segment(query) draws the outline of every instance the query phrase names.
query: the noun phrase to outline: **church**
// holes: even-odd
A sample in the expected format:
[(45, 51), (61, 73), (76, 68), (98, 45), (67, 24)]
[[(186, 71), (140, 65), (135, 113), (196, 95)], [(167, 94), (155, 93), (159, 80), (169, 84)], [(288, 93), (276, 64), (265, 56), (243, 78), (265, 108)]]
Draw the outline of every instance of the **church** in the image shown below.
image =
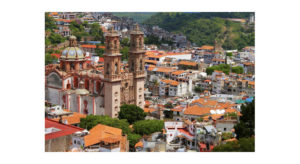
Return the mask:
[(106, 33), (105, 38), (104, 69), (101, 70), (92, 65), (89, 65), (84, 51), (77, 46), (76, 40), (76, 36), (71, 36), (69, 40), (69, 46), (62, 51), (59, 64), (47, 65), (45, 69), (45, 98), (47, 102), (55, 105), (59, 105), (71, 111), (89, 115), (89, 114), (98, 115), (107, 115), (113, 118), (118, 117), (118, 113), (122, 104), (134, 104), (144, 109), (144, 90), (145, 72), (144, 65), (145, 61), (144, 38), (144, 34), (139, 28), (137, 24), (130, 33), (130, 46), (128, 62), (125, 66), (121, 60), (119, 35), (117, 31), (111, 29)]

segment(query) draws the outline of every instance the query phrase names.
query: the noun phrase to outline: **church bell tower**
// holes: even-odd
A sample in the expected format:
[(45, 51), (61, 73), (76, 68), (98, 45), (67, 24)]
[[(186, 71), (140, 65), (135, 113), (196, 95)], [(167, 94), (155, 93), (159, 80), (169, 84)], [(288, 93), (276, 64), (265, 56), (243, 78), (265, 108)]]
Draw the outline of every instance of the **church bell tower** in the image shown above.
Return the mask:
[(129, 66), (129, 72), (134, 74), (133, 75), (134, 79), (133, 81), (134, 85), (134, 90), (135, 104), (143, 109), (144, 107), (144, 86), (145, 72), (144, 65), (145, 61), (144, 60), (145, 56), (144, 43), (144, 34), (139, 28), (138, 24), (135, 24), (133, 29), (131, 30), (130, 35), (130, 47), (128, 64)]
[(104, 77), (105, 85), (104, 83), (105, 94), (104, 101), (105, 115), (107, 115), (113, 118), (114, 118), (118, 117), (118, 113), (120, 110), (120, 104), (121, 76), (121, 55), (119, 51), (120, 47), (119, 36), (118, 32), (117, 32), (111, 28), (105, 37), (105, 43), (104, 64)]

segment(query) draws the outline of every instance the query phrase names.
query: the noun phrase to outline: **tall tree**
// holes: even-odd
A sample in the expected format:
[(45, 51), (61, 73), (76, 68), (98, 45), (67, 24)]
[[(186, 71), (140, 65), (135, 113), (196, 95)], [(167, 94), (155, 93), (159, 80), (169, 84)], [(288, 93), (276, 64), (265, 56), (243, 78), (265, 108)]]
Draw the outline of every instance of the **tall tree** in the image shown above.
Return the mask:
[(123, 104), (121, 107), (118, 117), (120, 119), (125, 119), (131, 124), (135, 122), (140, 120), (144, 120), (146, 116), (146, 114), (143, 109), (135, 105), (131, 104)]
[(234, 127), (238, 140), (239, 138), (248, 137), (253, 137), (251, 136), (255, 135), (255, 100), (253, 100), (253, 101), (245, 106), (246, 105), (242, 105), (242, 109), (241, 112), (242, 116), (240, 118), (240, 122)]

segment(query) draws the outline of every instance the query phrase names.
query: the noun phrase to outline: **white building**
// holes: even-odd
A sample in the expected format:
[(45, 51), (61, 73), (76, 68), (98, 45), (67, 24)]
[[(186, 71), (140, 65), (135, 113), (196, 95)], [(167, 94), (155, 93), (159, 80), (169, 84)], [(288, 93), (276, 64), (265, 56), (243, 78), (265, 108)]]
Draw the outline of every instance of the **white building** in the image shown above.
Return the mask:
[(183, 82), (178, 82), (173, 80), (163, 79), (165, 80), (161, 80), (159, 86), (159, 95), (164, 96), (180, 96), (178, 97), (185, 96), (188, 92), (188, 87), (187, 83)]

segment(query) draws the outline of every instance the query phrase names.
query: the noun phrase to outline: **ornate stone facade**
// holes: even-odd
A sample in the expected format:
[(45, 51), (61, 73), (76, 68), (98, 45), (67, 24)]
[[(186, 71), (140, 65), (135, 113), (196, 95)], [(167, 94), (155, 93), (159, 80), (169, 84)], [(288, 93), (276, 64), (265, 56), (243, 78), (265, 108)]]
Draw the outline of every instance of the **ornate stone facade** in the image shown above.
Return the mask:
[(144, 64), (144, 54), (145, 56), (143, 34), (136, 25), (134, 29), (131, 32), (131, 38), (128, 67), (122, 67), (121, 55), (119, 51), (120, 50), (119, 33), (111, 29), (105, 36), (104, 70), (102, 70), (87, 64), (84, 52), (80, 48), (76, 47), (76, 38), (72, 36), (70, 38), (70, 46), (65, 49), (62, 53), (59, 65), (46, 65), (46, 71), (45, 84), (46, 94), (45, 98), (50, 103), (63, 106), (64, 108), (81, 113), (99, 115), (108, 115), (112, 117), (117, 117), (121, 104), (135, 104), (143, 108), (144, 106), (144, 81), (145, 77)]

